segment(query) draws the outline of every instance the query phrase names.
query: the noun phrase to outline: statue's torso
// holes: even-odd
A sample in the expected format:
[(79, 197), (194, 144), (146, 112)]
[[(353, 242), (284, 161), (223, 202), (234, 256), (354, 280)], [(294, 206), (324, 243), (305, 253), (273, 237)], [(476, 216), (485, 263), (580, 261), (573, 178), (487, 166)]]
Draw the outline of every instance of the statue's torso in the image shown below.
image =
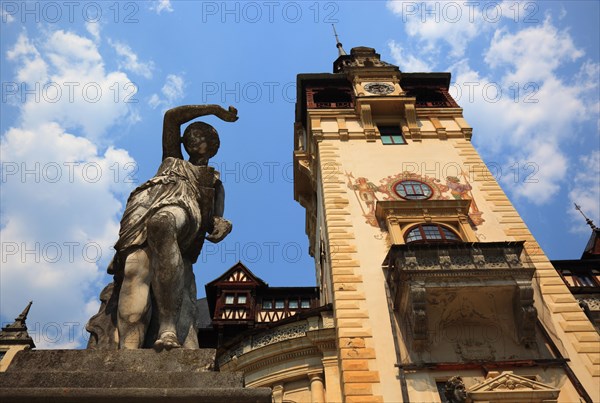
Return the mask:
[[(189, 248), (195, 251), (190, 254), (195, 255), (197, 247), (193, 244), (198, 243), (207, 231), (211, 231), (215, 194), (215, 186), (218, 180), (218, 173), (213, 167), (205, 166), (197, 166), (187, 161), (178, 158), (168, 157), (163, 160), (155, 176), (134, 190), (129, 197), (121, 223), (121, 227), (115, 249), (122, 251), (132, 247), (145, 245), (146, 239), (146, 220), (162, 207), (173, 206), (182, 208), (186, 212), (187, 221), (186, 236), (182, 245), (182, 252)], [(198, 257), (190, 256), (193, 261)]]

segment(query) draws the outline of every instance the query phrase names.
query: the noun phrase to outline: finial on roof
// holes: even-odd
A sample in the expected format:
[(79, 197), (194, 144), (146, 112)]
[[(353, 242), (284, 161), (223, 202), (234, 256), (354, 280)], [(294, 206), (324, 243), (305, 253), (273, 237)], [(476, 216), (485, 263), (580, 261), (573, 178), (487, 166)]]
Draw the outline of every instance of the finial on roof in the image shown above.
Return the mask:
[(15, 319), (14, 323), (11, 324), (2, 328), (0, 332), (0, 345), (28, 345), (32, 348), (35, 348), (35, 344), (27, 331), (26, 320), (32, 304), (31, 300), (21, 314)]
[(593, 230), (597, 230), (598, 228), (594, 225), (593, 221), (586, 216), (581, 209), (581, 207), (575, 203), (574, 203), (576, 210), (578, 210), (586, 220), (586, 222), (592, 229)]
[(336, 46), (338, 49), (339, 56), (347, 55), (347, 54), (344, 49), (343, 50), (342, 44), (339, 40), (334, 24), (332, 24), (333, 29), (335, 38), (336, 38)]

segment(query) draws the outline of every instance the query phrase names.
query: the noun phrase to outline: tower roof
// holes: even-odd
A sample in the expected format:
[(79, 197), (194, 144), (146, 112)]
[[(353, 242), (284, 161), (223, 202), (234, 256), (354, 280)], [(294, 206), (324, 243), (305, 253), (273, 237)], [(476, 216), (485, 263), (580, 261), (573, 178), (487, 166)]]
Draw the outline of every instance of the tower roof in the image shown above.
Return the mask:
[[(349, 55), (340, 53), (339, 57), (334, 61), (333, 68), (333, 73), (346, 72), (356, 68), (365, 68), (388, 69), (394, 71), (399, 71), (399, 67), (381, 60), (380, 54), (376, 53), (375, 48), (360, 46), (352, 48)], [(341, 44), (339, 43), (338, 49), (341, 49)]]
[(0, 345), (21, 345), (26, 344), (35, 349), (35, 345), (33, 340), (28, 333), (26, 323), (26, 319), (32, 304), (31, 300), (21, 314), (15, 319), (14, 323), (2, 328), (0, 332)]

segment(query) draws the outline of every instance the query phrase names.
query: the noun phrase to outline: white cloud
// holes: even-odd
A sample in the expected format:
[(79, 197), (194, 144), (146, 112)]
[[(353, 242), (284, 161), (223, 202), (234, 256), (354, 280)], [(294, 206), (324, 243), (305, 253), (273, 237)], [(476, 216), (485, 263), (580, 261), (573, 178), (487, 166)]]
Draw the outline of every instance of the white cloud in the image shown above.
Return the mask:
[(100, 41), (100, 23), (96, 21), (86, 21), (85, 26), (87, 31), (91, 34), (94, 39), (95, 43)]
[[(38, 348), (66, 348), (81, 347), (86, 332), (82, 329), (98, 304), (98, 292), (110, 280), (105, 274), (105, 268), (113, 252), (112, 245), (117, 238), (122, 199), (135, 185), (127, 182), (127, 174), (133, 172), (135, 162), (126, 151), (108, 146), (111, 142), (106, 133), (115, 123), (131, 121), (137, 115), (124, 100), (123, 86), (130, 81), (124, 72), (105, 72), (104, 61), (94, 41), (76, 34), (60, 30), (49, 33), (33, 41), (23, 32), (6, 56), (15, 63), (15, 77), (44, 88), (51, 82), (62, 87), (64, 93), (53, 102), (42, 92), (37, 101), (32, 95), (18, 105), (20, 110), (20, 119), (1, 136), (0, 148), (3, 162), (1, 204), (2, 259), (0, 273), (0, 303), (3, 317), (13, 318), (21, 311), (29, 299), (35, 300), (28, 321), (28, 326)], [(94, 103), (81, 94), (82, 86), (91, 82), (102, 90), (102, 96)], [(75, 93), (70, 97), (63, 83), (73, 83)], [(110, 91), (120, 85), (121, 94)]]
[(172, 4), (171, 4), (170, 0), (156, 0), (158, 1), (153, 1), (153, 3), (150, 9), (156, 11), (157, 14), (161, 14), (163, 11), (168, 12), (173, 12)]
[(568, 31), (559, 31), (552, 24), (548, 17), (542, 25), (538, 25), (521, 30), (513, 34), (504, 29), (496, 30), (489, 48), (485, 54), (485, 60), (492, 68), (507, 67), (513, 70), (505, 77), (506, 81), (525, 83), (529, 81), (537, 81), (552, 78), (554, 72), (561, 64), (574, 61), (583, 56), (583, 52), (576, 48)]
[[(113, 253), (112, 246), (117, 237), (119, 227), (116, 218), (123, 207), (117, 196), (128, 192), (133, 185), (125, 182), (123, 174), (134, 161), (126, 151), (109, 148), (101, 155), (93, 143), (86, 139), (67, 133), (57, 123), (48, 123), (31, 130), (12, 128), (4, 135), (1, 145), (3, 159), (2, 210), (3, 215), (1, 289), (3, 314), (21, 311), (24, 299), (33, 299), (35, 303), (28, 326), (39, 322), (42, 328), (49, 323), (55, 323), (65, 332), (60, 339), (53, 340), (53, 336), (46, 334), (35, 342), (39, 348), (69, 347), (80, 341), (85, 323), (89, 317), (87, 306), (96, 303), (98, 287), (109, 279), (103, 275), (107, 263)], [(78, 327), (78, 340), (70, 340), (63, 323), (76, 322)]]
[(25, 83), (32, 87), (37, 82), (45, 82), (48, 77), (48, 67), (46, 63), (42, 58), (36, 47), (32, 44), (25, 32), (22, 32), (19, 36), (15, 44), (12, 49), (8, 50), (6, 55), (8, 60), (16, 62), (20, 64), (20, 68), (16, 76), (17, 84)]
[(568, 168), (567, 159), (563, 152), (557, 149), (557, 144), (551, 142), (545, 143), (538, 139), (530, 146), (526, 147), (525, 153), (521, 155), (517, 154), (516, 162), (518, 165), (511, 165), (511, 172), (504, 176), (503, 183), (507, 184), (513, 188), (513, 194), (519, 197), (525, 197), (531, 202), (537, 205), (542, 205), (552, 200), (554, 195), (559, 192), (561, 183), (566, 176)]
[(106, 72), (103, 60), (95, 43), (88, 38), (58, 29), (39, 41), (41, 45), (35, 46), (25, 33), (21, 34), (14, 47), (7, 52), (7, 58), (17, 62), (16, 80), (27, 84), (27, 89), (34, 90), (34, 94), (20, 93), (22, 124), (24, 128), (34, 128), (46, 122), (54, 121), (66, 128), (81, 128), (85, 137), (101, 141), (108, 127), (118, 120), (126, 120), (130, 112), (131, 101), (135, 101), (137, 89), (125, 73), (118, 71)]
[(13, 22), (15, 20), (14, 16), (2, 7), (1, 12), (1, 23), (5, 23), (9, 24)]
[(148, 104), (154, 109), (161, 106), (163, 110), (170, 109), (173, 105), (184, 97), (185, 83), (182, 76), (169, 73), (161, 90), (162, 97), (155, 93), (149, 98)]
[[(568, 31), (559, 31), (547, 18), (542, 24), (522, 29), (513, 33), (501, 27), (494, 34), (484, 60), (494, 72), (484, 74), (473, 70), (464, 59), (449, 68), (455, 75), (455, 87), (453, 93), (459, 104), (465, 108), (465, 115), (474, 127), (474, 140), (487, 159), (503, 167), (503, 182), (515, 197), (522, 197), (535, 204), (549, 203), (563, 186), (570, 163), (564, 145), (571, 141), (580, 124), (599, 117), (598, 82), (598, 64), (587, 61), (582, 61), (577, 75), (563, 78), (560, 73), (564, 67), (582, 59), (584, 53), (575, 46)], [(519, 166), (516, 180), (512, 167)], [(460, 90), (459, 97), (456, 88)]]
[(409, 72), (427, 72), (432, 71), (432, 67), (426, 62), (405, 51), (396, 41), (392, 40), (388, 42), (388, 46), (390, 50), (392, 58), (394, 63), (398, 65), (402, 71)]
[(577, 169), (573, 169), (574, 173), (569, 194), (570, 203), (567, 207), (568, 214), (571, 219), (571, 232), (589, 233), (589, 229), (580, 213), (574, 209), (573, 202), (579, 205), (588, 218), (592, 219), (597, 226), (600, 224), (600, 193), (600, 150), (593, 150), (588, 154), (580, 157), (577, 162)]
[(116, 41), (109, 41), (109, 42), (116, 52), (121, 58), (119, 62), (119, 67), (132, 72), (133, 73), (140, 75), (148, 79), (152, 78), (152, 71), (154, 68), (154, 64), (152, 61), (148, 62), (142, 62), (138, 60), (138, 57), (128, 45), (122, 42)]
[(494, 21), (491, 19), (483, 16), (479, 8), (474, 6), (480, 3), (458, 2), (423, 1), (418, 2), (412, 1), (391, 0), (387, 2), (387, 7), (395, 14), (401, 18), (405, 25), (405, 30), (408, 35), (422, 41), (425, 47), (424, 51), (437, 54), (438, 42), (445, 42), (451, 49), (450, 56), (457, 58), (463, 56), (470, 41), (480, 36), (483, 31), (489, 28), (495, 24), (486, 21)]

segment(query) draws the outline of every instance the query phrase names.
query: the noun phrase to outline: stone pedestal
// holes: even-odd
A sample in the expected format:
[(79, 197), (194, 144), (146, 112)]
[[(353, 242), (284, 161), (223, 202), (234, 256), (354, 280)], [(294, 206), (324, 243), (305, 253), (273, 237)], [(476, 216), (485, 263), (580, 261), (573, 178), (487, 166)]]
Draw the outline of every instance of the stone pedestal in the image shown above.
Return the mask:
[(145, 349), (112, 351), (92, 350), (31, 350), (18, 352), (7, 371), (0, 374), (0, 401), (13, 402), (166, 402), (241, 402), (271, 403), (271, 390), (267, 388), (246, 389), (242, 373), (223, 373), (214, 371), (215, 351), (210, 349), (192, 350), (177, 349), (159, 352)]

